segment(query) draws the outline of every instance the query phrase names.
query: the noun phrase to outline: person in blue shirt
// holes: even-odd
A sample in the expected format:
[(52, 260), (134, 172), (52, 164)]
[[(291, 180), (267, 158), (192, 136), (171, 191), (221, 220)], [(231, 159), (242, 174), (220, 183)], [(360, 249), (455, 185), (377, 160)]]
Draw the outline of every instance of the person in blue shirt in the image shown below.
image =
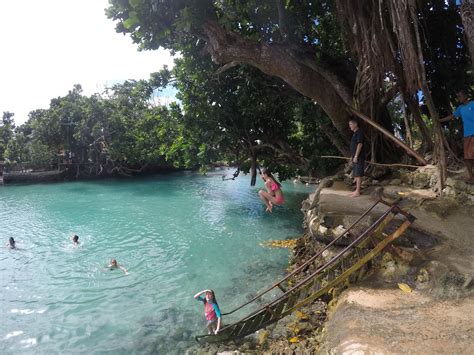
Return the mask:
[[(219, 332), (221, 325), (221, 318), (222, 318), (220, 310), (215, 297), (214, 290), (207, 289), (197, 293), (194, 297), (195, 299), (204, 303), (204, 308), (207, 325), (208, 330), (209, 334), (215, 334), (215, 335)], [(202, 294), (206, 294), (203, 298)]]
[(464, 159), (468, 176), (465, 182), (474, 183), (473, 167), (474, 161), (474, 101), (469, 100), (467, 93), (462, 90), (457, 92), (456, 96), (460, 104), (452, 114), (440, 120), (440, 122), (446, 122), (456, 118), (461, 118), (463, 122), (464, 132)]

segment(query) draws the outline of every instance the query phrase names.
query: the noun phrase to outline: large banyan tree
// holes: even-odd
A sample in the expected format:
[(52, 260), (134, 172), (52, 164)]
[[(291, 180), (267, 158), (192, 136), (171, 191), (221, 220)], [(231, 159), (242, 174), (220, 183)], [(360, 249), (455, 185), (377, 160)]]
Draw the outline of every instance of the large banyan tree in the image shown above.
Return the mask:
[[(279, 77), (300, 93), (319, 104), (334, 124), (326, 133), (343, 154), (347, 154), (346, 142), (349, 134), (346, 123), (354, 114), (363, 120), (371, 146), (371, 160), (396, 161), (404, 151), (420, 164), (428, 164), (422, 153), (434, 152), (434, 160), (441, 168), (440, 183), (446, 166), (445, 149), (448, 145), (438, 121), (439, 113), (450, 113), (455, 87), (468, 85), (466, 71), (469, 67), (469, 55), (465, 44), (459, 5), (453, 0), (418, 1), (414, 0), (209, 0), (112, 0), (106, 14), (117, 23), (117, 32), (128, 33), (141, 49), (155, 49), (162, 47), (178, 52), (186, 48), (202, 46), (213, 62), (221, 66), (217, 74), (239, 64), (249, 64), (272, 76)], [(397, 97), (405, 113), (410, 117), (400, 124), (389, 113), (388, 104)], [(395, 131), (406, 137), (413, 130), (417, 131), (423, 145), (417, 152), (404, 139), (396, 138)], [(472, 21), (468, 15), (464, 22)]]

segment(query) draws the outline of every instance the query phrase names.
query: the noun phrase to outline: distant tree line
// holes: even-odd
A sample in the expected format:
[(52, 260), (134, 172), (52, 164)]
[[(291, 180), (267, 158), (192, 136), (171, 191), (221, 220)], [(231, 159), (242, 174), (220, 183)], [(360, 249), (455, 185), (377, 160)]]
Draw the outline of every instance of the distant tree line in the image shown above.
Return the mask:
[[(254, 171), (254, 177), (258, 165), (268, 165), (280, 173), (283, 179), (298, 173), (318, 172), (323, 174), (337, 166), (336, 162), (320, 161), (316, 156), (322, 152), (336, 151), (312, 118), (315, 114), (329, 122), (320, 108), (311, 101), (296, 93), (281, 81), (268, 77), (250, 67), (236, 68), (218, 79), (209, 79), (212, 63), (200, 60), (190, 61), (183, 58), (177, 60), (173, 70), (164, 69), (151, 75), (150, 80), (128, 81), (112, 86), (100, 94), (84, 96), (80, 85), (76, 85), (66, 96), (52, 99), (49, 108), (31, 111), (25, 124), (14, 126), (13, 113), (4, 112), (0, 132), (0, 159), (5, 161), (7, 168), (18, 166), (67, 169), (79, 178), (115, 174), (129, 175), (146, 171), (165, 169), (200, 169), (204, 171), (212, 164), (227, 164), (237, 166), (244, 172)], [(173, 84), (178, 90), (178, 101), (167, 105), (156, 103), (156, 91)]]

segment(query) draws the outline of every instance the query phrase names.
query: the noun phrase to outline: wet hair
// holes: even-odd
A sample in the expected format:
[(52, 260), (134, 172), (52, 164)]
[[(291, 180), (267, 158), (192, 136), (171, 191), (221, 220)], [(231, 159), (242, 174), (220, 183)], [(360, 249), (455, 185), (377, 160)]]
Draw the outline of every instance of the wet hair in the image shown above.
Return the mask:
[(110, 261), (111, 266), (112, 265), (117, 264), (117, 263), (116, 259), (112, 258)]
[(73, 235), (72, 241), (73, 240), (75, 242), (77, 242), (79, 238), (77, 235)]
[(212, 303), (216, 304), (217, 306), (217, 301), (215, 295), (214, 290), (210, 290), (210, 292), (206, 292), (206, 294), (209, 293), (211, 293), (212, 297)]
[(10, 237), (9, 239), (9, 243), (10, 245), (14, 245), (15, 243), (15, 241), (13, 237)]
[(276, 184), (280, 187), (281, 187), (281, 185), (276, 178), (272, 175), (271, 171), (267, 168), (263, 168), (262, 170), (262, 174), (269, 176), (272, 180), (274, 180)]

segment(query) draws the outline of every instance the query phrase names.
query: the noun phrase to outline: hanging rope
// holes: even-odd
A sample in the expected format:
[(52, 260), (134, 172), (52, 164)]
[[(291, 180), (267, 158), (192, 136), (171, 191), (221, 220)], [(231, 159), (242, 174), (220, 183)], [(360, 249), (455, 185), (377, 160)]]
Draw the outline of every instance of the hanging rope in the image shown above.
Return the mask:
[(222, 181), (233, 180), (239, 176), (240, 171), (239, 167), (234, 173), (232, 177), (228, 178), (226, 178), (226, 175), (223, 175), (222, 177)]
[[(393, 164), (386, 164), (370, 162), (366, 162), (367, 164), (379, 166), (392, 167), (398, 167), (415, 168), (419, 168), (423, 166), (412, 165), (408, 164), (401, 164), (397, 163)], [(319, 158), (330, 158), (335, 159), (352, 160), (352, 158), (345, 157), (339, 156), (319, 156)]]

